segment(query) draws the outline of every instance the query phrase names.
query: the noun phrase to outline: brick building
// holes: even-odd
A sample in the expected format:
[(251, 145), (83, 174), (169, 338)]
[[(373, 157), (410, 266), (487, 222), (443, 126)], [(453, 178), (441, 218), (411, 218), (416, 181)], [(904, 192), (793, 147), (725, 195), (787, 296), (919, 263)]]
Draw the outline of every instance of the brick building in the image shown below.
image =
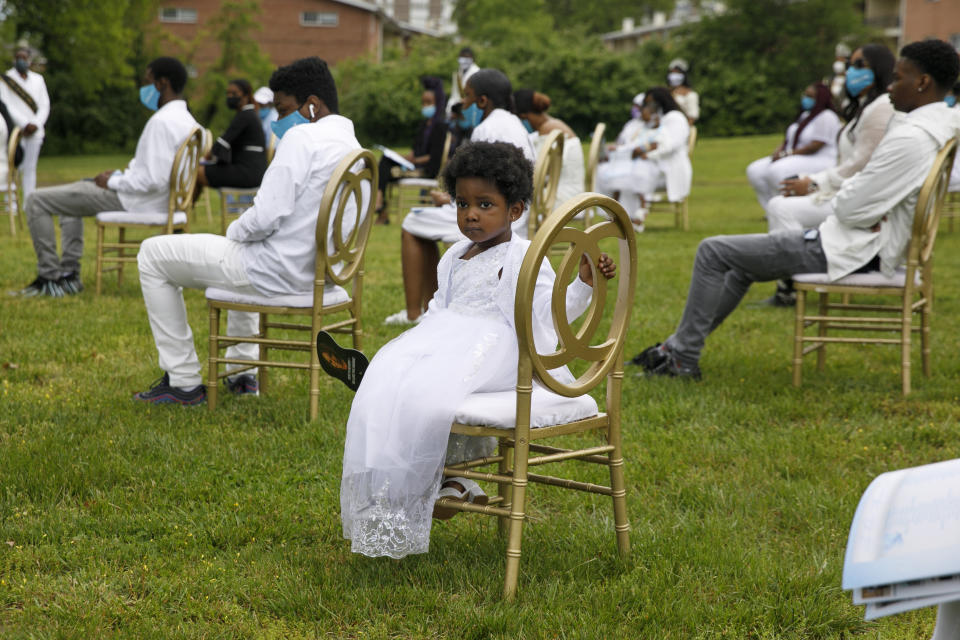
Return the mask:
[[(404, 39), (412, 35), (430, 32), (397, 22), (375, 3), (362, 0), (261, 0), (260, 22), (263, 28), (253, 34), (263, 51), (275, 65), (281, 66), (303, 57), (318, 56), (333, 64), (341, 60), (365, 56), (381, 59), (385, 39)], [(156, 21), (159, 30), (188, 43), (193, 42), (209, 20), (217, 15), (223, 0), (161, 0)], [(219, 44), (212, 40), (200, 44), (193, 58), (193, 71), (201, 74), (219, 55)], [(183, 52), (169, 51), (172, 56)]]

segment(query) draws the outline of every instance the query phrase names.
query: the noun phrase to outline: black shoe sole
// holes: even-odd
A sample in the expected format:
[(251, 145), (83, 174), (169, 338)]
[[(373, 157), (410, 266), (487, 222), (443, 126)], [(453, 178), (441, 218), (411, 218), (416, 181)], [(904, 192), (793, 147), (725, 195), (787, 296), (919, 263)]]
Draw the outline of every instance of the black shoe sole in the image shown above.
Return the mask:
[(337, 344), (328, 332), (320, 331), (317, 336), (317, 352), (321, 368), (329, 375), (340, 380), (350, 389), (356, 391), (370, 362), (363, 353), (355, 349), (344, 348)]

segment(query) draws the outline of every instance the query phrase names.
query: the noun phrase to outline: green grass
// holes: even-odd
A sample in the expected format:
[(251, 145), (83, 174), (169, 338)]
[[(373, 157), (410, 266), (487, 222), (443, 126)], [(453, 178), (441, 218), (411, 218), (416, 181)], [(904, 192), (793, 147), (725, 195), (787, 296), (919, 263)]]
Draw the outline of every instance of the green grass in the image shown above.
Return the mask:
[[(900, 398), (897, 349), (835, 347), (821, 376), (808, 364), (803, 388), (790, 386), (792, 312), (741, 307), (707, 342), (701, 384), (627, 377), (622, 395), (633, 556), (625, 563), (617, 558), (609, 500), (535, 486), (531, 489), (518, 601), (500, 602), (504, 545), (492, 520), (464, 515), (434, 527), (430, 554), (397, 561), (353, 556), (340, 532), (338, 492), (344, 427), (352, 395), (339, 382), (323, 380), (320, 419), (308, 423), (305, 375), (274, 369), (272, 390), (256, 401), (225, 399), (217, 411), (135, 405), (129, 394), (147, 387), (159, 372), (136, 276), (97, 299), (91, 291), (60, 301), (0, 296), (0, 637), (7, 638), (687, 638), (917, 638), (931, 635), (935, 613), (926, 609), (867, 624), (839, 586), (846, 535), (857, 501), (870, 480), (883, 471), (952, 458), (960, 451), (956, 418), (960, 303), (954, 283), (960, 279), (960, 234), (943, 233), (937, 244), (934, 376), (924, 379), (915, 358), (914, 394)], [(776, 146), (769, 137), (701, 140), (696, 152), (690, 232), (674, 231), (668, 217), (654, 218), (638, 241), (640, 274), (627, 355), (667, 336), (680, 316), (697, 241), (710, 234), (764, 231), (761, 212), (744, 177), (745, 164)], [(371, 354), (400, 331), (379, 321), (402, 306), (398, 224), (373, 229), (365, 288), (366, 351)], [(0, 293), (21, 287), (34, 278), (35, 260), (27, 233), (12, 238), (0, 222)], [(41, 158), (40, 182), (49, 184), (121, 166), (124, 157)], [(201, 292), (185, 293), (201, 359), (206, 353), (206, 312)], [(93, 285), (94, 226), (88, 222), (84, 280)], [(772, 286), (757, 285), (747, 302), (766, 298)], [(213, 230), (202, 212), (196, 230)]]

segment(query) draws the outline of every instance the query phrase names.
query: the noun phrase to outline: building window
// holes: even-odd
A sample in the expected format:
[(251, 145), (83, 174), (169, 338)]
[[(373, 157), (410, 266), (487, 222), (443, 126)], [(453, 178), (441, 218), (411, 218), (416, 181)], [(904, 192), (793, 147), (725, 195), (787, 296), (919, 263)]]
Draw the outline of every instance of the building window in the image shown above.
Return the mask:
[(300, 13), (300, 25), (308, 27), (334, 27), (338, 26), (338, 14), (335, 12), (322, 12), (306, 11)]
[(192, 24), (197, 22), (197, 13), (196, 9), (186, 8), (164, 7), (159, 10), (159, 18), (161, 22), (174, 23), (185, 23)]

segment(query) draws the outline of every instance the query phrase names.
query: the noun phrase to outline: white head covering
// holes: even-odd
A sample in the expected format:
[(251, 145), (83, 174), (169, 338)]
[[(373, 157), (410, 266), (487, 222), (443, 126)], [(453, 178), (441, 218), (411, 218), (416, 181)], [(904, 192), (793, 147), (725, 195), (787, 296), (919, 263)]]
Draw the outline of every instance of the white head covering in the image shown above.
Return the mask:
[(645, 96), (645, 93), (642, 92), (638, 94), (633, 98), (633, 103), (642, 107)]
[(265, 86), (257, 89), (254, 94), (254, 99), (257, 103), (262, 104), (268, 104), (272, 103), (274, 99), (274, 95), (272, 90)]
[(851, 50), (849, 46), (842, 42), (836, 45), (835, 50), (835, 57), (840, 58), (848, 58), (851, 54)]
[(686, 73), (689, 68), (689, 64), (685, 59), (679, 58), (675, 58), (668, 64), (668, 69), (679, 68), (682, 72)]

